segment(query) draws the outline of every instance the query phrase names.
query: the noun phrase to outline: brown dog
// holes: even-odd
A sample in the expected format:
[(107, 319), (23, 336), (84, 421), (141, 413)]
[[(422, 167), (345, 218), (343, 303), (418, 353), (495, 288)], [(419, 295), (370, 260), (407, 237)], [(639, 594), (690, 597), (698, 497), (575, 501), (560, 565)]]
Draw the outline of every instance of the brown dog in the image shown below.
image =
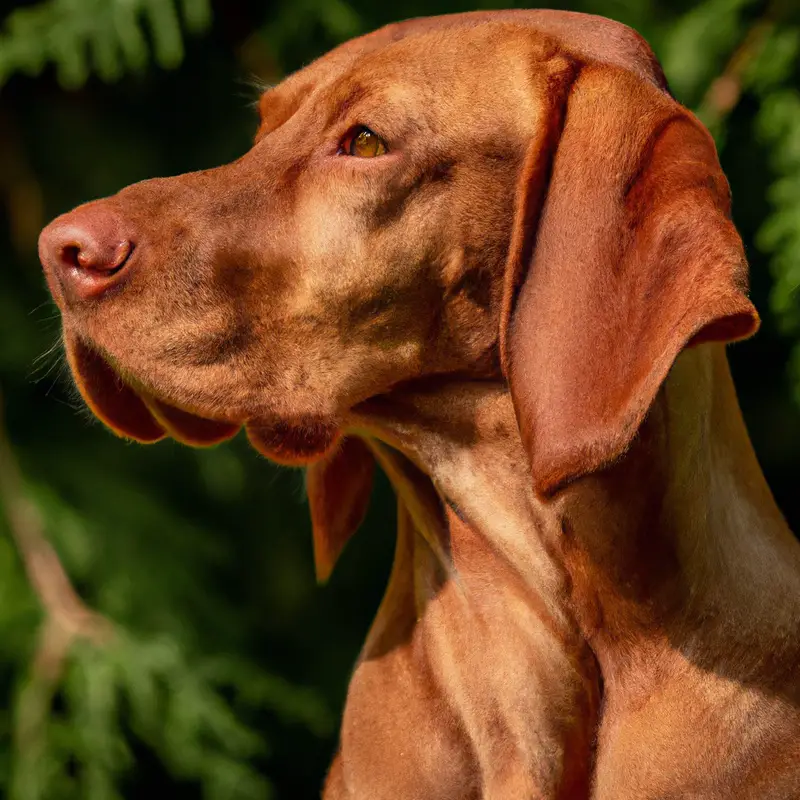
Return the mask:
[(351, 682), (338, 755), (326, 785), (325, 798), (496, 800), (563, 797), (631, 798), (787, 798), (800, 796), (800, 550), (773, 503), (748, 442), (721, 344), (753, 334), (759, 318), (745, 295), (747, 264), (729, 216), (728, 189), (710, 137), (693, 116), (671, 99), (652, 52), (635, 32), (607, 20), (562, 12), (528, 11), (472, 14), (393, 25), (335, 50), (263, 96), (257, 143), (241, 160), (215, 170), (138, 184), (58, 218), (41, 236), (40, 251), (51, 289), (63, 312), (65, 343), (77, 383), (91, 408), (121, 435), (150, 442), (169, 434), (192, 445), (220, 442), (244, 426), (255, 448), (280, 462), (307, 463), (318, 569), (324, 576), (360, 519), (369, 491), (373, 458), (386, 470), (400, 498), (397, 556), (389, 588)]

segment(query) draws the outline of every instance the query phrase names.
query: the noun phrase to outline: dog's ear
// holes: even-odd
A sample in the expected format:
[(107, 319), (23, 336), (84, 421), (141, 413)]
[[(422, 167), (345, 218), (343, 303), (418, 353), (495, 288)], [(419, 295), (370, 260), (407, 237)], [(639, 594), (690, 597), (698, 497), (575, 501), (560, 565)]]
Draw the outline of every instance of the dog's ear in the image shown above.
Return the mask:
[[(530, 457), (535, 490), (547, 496), (576, 478), (607, 466), (627, 449), (679, 352), (688, 345), (710, 341), (727, 342), (753, 335), (760, 321), (747, 296), (747, 266), (741, 241), (731, 221), (729, 189), (717, 159), (714, 143), (706, 129), (663, 91), (635, 74), (603, 64), (583, 67), (565, 101), (561, 134), (550, 153), (535, 141), (538, 152), (529, 152), (517, 192), (516, 215), (507, 270), (501, 350), (523, 440)], [(542, 176), (549, 168), (549, 183), (541, 190)]]
[(327, 581), (342, 550), (363, 521), (368, 507), (372, 489), (374, 468), (374, 457), (364, 442), (356, 437), (348, 437), (329, 455), (308, 467), (306, 471), (306, 486), (312, 519), (315, 565), (318, 582)]

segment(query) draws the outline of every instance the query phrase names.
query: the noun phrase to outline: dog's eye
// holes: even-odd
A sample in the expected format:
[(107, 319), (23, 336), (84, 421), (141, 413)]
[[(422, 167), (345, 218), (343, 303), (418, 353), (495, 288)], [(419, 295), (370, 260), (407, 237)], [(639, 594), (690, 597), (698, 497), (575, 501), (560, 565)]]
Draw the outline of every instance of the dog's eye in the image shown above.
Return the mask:
[(376, 134), (368, 128), (364, 126), (357, 127), (347, 136), (342, 145), (341, 152), (347, 155), (360, 158), (373, 158), (385, 154), (387, 151), (386, 143)]

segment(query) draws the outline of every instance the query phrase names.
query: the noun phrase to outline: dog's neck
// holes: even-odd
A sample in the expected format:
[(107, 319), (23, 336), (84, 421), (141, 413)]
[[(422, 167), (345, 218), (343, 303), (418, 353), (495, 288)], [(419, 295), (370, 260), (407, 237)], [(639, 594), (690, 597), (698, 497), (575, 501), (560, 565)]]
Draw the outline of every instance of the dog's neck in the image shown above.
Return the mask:
[[(569, 577), (547, 546), (548, 539), (539, 528), (552, 523), (532, 494), (530, 476), (507, 389), (502, 383), (461, 383), (399, 392), (366, 405), (353, 427), (360, 435), (373, 439), (372, 448), (399, 497), (398, 546), (390, 584), (363, 651), (350, 690), (343, 729), (343, 763), (347, 763), (347, 738), (358, 729), (359, 694), (380, 680), (385, 708), (395, 702), (400, 673), (414, 672), (430, 697), (444, 697), (447, 711), (421, 704), (414, 718), (438, 720), (441, 728), (431, 740), (451, 743), (459, 755), (450, 750), (437, 760), (437, 781), (447, 780), (446, 764), (461, 764), (452, 780), (464, 796), (474, 796), (464, 789), (472, 773), (482, 796), (583, 796), (588, 790), (595, 721), (599, 701), (594, 661), (568, 605)], [(453, 713), (466, 740), (453, 745), (449, 714)], [(415, 701), (413, 693), (399, 699), (407, 715)], [(404, 742), (408, 753), (415, 745)]]
[(688, 350), (679, 357), (631, 448), (615, 466), (577, 482), (548, 503), (537, 500), (531, 492), (528, 460), (518, 434), (511, 398), (505, 385), (490, 383), (460, 384), (451, 389), (399, 393), (369, 410), (367, 427), (412, 459), (432, 480), (441, 496), (537, 590), (566, 631), (575, 617), (599, 659), (607, 681), (626, 668), (629, 648), (674, 650), (733, 674), (760, 668), (747, 662), (765, 651), (779, 656), (797, 641), (800, 624), (800, 550), (775, 504), (758, 464), (741, 415), (723, 346), (707, 345)]
[[(510, 395), (504, 384), (470, 384), (397, 394), (369, 408), (362, 421), (365, 431), (393, 445), (429, 477), (442, 500), (456, 509), (444, 529), (456, 577), (444, 582), (469, 602), (446, 606), (446, 590), (409, 627), (445, 642), (448, 629), (492, 653), (493, 659), (463, 660), (456, 684), (472, 712), (526, 698), (525, 682), (508, 682), (503, 658), (519, 652), (520, 608), (508, 586), (518, 580), (540, 605), (535, 618), (557, 631), (555, 639), (531, 640), (530, 658), (512, 664), (568, 678), (541, 689), (542, 697), (570, 688), (583, 702), (584, 733), (594, 736), (601, 667), (604, 715), (596, 732), (603, 768), (593, 774), (597, 796), (621, 796), (620, 775), (648, 781), (630, 765), (661, 764), (665, 785), (688, 785), (704, 764), (728, 764), (728, 756), (714, 744), (736, 739), (766, 765), (795, 728), (800, 696), (795, 667), (800, 661), (800, 548), (784, 523), (758, 465), (744, 425), (723, 348), (709, 344), (686, 351), (678, 359), (630, 448), (613, 467), (577, 481), (546, 502), (533, 497), (528, 458), (520, 439)], [(503, 613), (478, 636), (469, 599), (490, 599)], [(474, 743), (493, 740), (475, 735), (471, 744), (483, 767), (496, 761), (497, 753)], [(742, 777), (720, 771), (721, 797)], [(534, 718), (522, 709), (507, 721)], [(587, 765), (579, 763), (573, 774), (587, 775)], [(461, 569), (468, 580), (457, 586)]]
[[(366, 406), (356, 427), (403, 454), (429, 482), (447, 513), (439, 534), (432, 533), (438, 524), (419, 520), (417, 526), (428, 539), (437, 535), (446, 539), (438, 549), (450, 551), (446, 567), (456, 577), (469, 553), (459, 553), (459, 541), (451, 541), (454, 526), (478, 535), (505, 565), (509, 566), (526, 585), (542, 597), (555, 625), (568, 629), (571, 625), (564, 602), (568, 577), (547, 546), (553, 535), (545, 535), (543, 529), (557, 522), (533, 496), (527, 458), (518, 433), (511, 399), (506, 386), (501, 382), (457, 383), (395, 393)], [(419, 477), (397, 475), (405, 470), (382, 464), (398, 494), (424, 494)]]
[[(796, 634), (800, 625), (800, 551), (775, 504), (756, 459), (740, 411), (723, 347), (715, 345), (688, 350), (679, 357), (631, 448), (615, 466), (575, 484), (554, 501), (561, 514), (563, 560), (571, 574), (585, 576), (574, 599), (581, 614), (581, 625), (601, 662), (607, 682), (627, 667), (627, 653), (632, 648), (677, 650), (701, 668), (719, 671), (741, 680), (753, 679), (765, 651), (779, 659), (790, 632)], [(780, 678), (773, 662), (770, 667), (775, 678)]]
[[(711, 780), (719, 796), (793, 796), (798, 772), (784, 768), (800, 755), (800, 747), (786, 748), (797, 726), (800, 703), (797, 664), (800, 659), (800, 551), (775, 504), (757, 462), (744, 425), (723, 347), (705, 344), (680, 355), (628, 451), (612, 467), (576, 482), (549, 502), (560, 518), (559, 553), (573, 581), (571, 602), (602, 671), (605, 708), (598, 734), (598, 768), (594, 778), (597, 797), (635, 797), (641, 786), (654, 786), (652, 797), (668, 787), (692, 787), (708, 765), (719, 765)], [(769, 778), (770, 769), (740, 772), (726, 744), (732, 741), (755, 764), (773, 765), (783, 776)], [(658, 763), (657, 774), (647, 768)]]

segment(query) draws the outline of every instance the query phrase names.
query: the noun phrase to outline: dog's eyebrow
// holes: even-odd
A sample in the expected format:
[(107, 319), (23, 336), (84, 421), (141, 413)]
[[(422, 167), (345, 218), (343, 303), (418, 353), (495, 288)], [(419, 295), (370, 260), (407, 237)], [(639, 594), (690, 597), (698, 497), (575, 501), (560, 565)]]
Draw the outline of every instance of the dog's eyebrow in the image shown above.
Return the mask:
[(333, 98), (332, 107), (331, 111), (326, 121), (326, 126), (331, 126), (342, 120), (355, 104), (369, 95), (369, 89), (363, 83), (356, 83), (349, 86), (348, 90), (342, 93), (341, 99)]

